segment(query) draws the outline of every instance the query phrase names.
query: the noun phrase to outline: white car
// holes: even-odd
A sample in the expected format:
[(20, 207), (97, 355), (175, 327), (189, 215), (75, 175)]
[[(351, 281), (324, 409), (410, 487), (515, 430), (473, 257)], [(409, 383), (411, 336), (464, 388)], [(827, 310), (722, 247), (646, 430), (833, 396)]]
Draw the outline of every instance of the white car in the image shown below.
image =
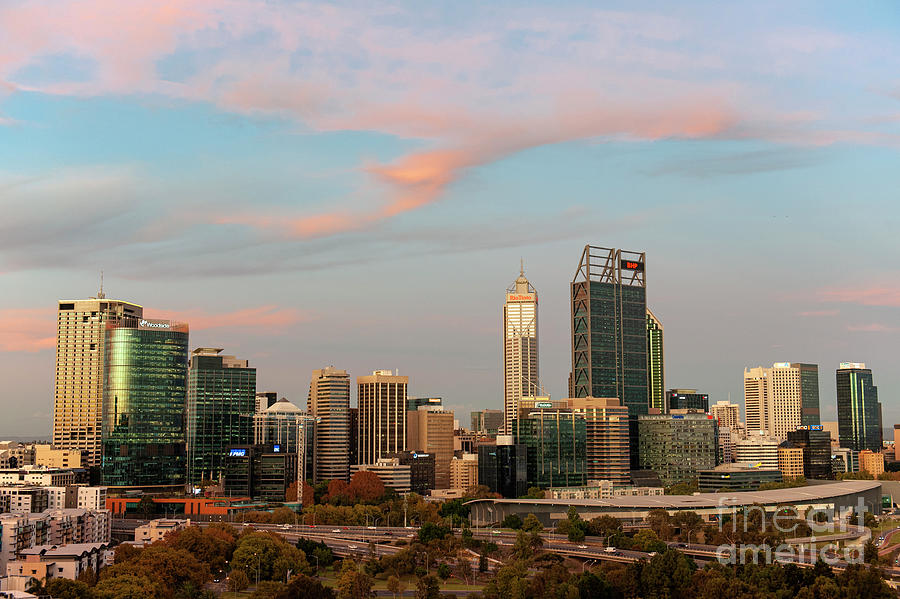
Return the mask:
[(330, 532), (335, 533), (339, 533), (342, 531), (339, 529), (334, 529)]
[(585, 545), (578, 545), (578, 548), (581, 549), (587, 549), (587, 546)]
[(350, 545), (349, 544), (348, 549), (354, 550), (358, 548), (356, 545)]

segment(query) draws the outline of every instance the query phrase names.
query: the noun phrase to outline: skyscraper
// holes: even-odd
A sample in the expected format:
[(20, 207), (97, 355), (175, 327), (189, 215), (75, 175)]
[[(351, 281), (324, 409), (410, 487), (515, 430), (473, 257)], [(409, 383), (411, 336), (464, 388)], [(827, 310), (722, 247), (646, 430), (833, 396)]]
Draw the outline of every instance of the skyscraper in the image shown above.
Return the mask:
[(638, 468), (638, 451), (637, 416), (648, 413), (650, 385), (648, 373), (648, 345), (645, 254), (611, 248), (585, 246), (578, 269), (571, 284), (572, 352), (572, 371), (570, 375), (570, 396), (575, 397), (596, 397), (619, 398), (630, 411), (630, 448), (632, 468)]
[(123, 323), (107, 323), (103, 417), (103, 455), (102, 466), (103, 484), (110, 486), (179, 486), (184, 484), (186, 471), (184, 414), (185, 410), (188, 359), (188, 325), (170, 321), (127, 318)]
[(882, 421), (881, 404), (878, 400), (877, 388), (874, 384), (871, 370), (863, 363), (841, 363), (836, 375), (838, 422), (840, 445), (855, 451), (870, 450), (879, 453), (882, 449)]
[(271, 391), (264, 391), (260, 392), (257, 392), (255, 398), (255, 412), (259, 413), (264, 412), (267, 408), (272, 406), (277, 400), (278, 402), (277, 392)]
[(314, 370), (311, 377), (308, 401), (308, 413), (317, 420), (317, 426), (315, 442), (316, 446), (315, 453), (316, 457), (315, 478), (316, 483), (331, 480), (348, 480), (350, 461), (350, 377), (346, 371), (329, 366), (323, 369)]
[(500, 410), (485, 409), (471, 412), (471, 431), (483, 433), (490, 435), (497, 435), (504, 425), (504, 412)]
[(144, 312), (141, 306), (130, 302), (107, 299), (101, 289), (96, 298), (82, 300), (62, 300), (58, 301), (55, 388), (52, 439), (54, 448), (81, 451), (83, 465), (88, 467), (101, 465), (101, 436), (103, 412), (103, 398), (106, 328), (107, 323), (117, 323), (128, 317), (140, 318)]
[(717, 423), (711, 416), (697, 413), (679, 414), (643, 415), (639, 417), (640, 461), (641, 469), (652, 470), (658, 474), (664, 485), (669, 485), (696, 477), (699, 471), (711, 469), (717, 465), (718, 446)]
[(188, 386), (186, 408), (186, 434), (188, 469), (188, 482), (195, 485), (203, 480), (219, 480), (224, 473), (226, 452), (230, 446), (250, 443), (253, 437), (252, 418), (257, 405), (256, 382), (256, 369), (249, 367), (248, 360), (241, 360), (229, 355), (221, 355), (222, 348), (197, 348), (192, 352), (188, 374)]
[(384, 454), (405, 451), (407, 431), (406, 408), (408, 377), (395, 375), (389, 370), (377, 370), (370, 376), (358, 376), (359, 438), (359, 446), (358, 459), (360, 464), (375, 464)]
[(617, 398), (569, 398), (565, 400), (567, 404), (574, 412), (583, 416), (586, 424), (586, 480), (608, 480), (617, 486), (625, 486), (629, 484), (630, 463), (629, 456), (629, 419), (628, 410)]
[(524, 267), (521, 267), (519, 276), (506, 292), (506, 301), (503, 308), (504, 396), (505, 428), (509, 433), (511, 422), (516, 416), (520, 399), (524, 396), (532, 396), (540, 394), (538, 349), (538, 296), (536, 290), (524, 275)]
[(665, 399), (663, 392), (665, 387), (664, 376), (664, 339), (662, 322), (647, 308), (647, 360), (649, 408), (658, 408), (661, 412), (666, 412)]
[(544, 488), (556, 486), (580, 486), (586, 483), (587, 452), (586, 447), (586, 423), (584, 415), (569, 407), (566, 400), (551, 401), (547, 398), (522, 398), (518, 413), (512, 424), (513, 436), (516, 445), (524, 445), (526, 450), (528, 485)]
[(454, 452), (454, 413), (438, 407), (424, 405), (413, 411), (407, 411), (407, 440), (406, 447), (411, 451), (434, 454), (434, 489), (445, 489), (450, 488), (450, 465)]
[(817, 364), (783, 363), (774, 363), (772, 368), (758, 367), (744, 370), (745, 405), (745, 418), (748, 432), (762, 432), (782, 440), (787, 439), (787, 433), (796, 429), (803, 424), (804, 418), (818, 425), (819, 421)]

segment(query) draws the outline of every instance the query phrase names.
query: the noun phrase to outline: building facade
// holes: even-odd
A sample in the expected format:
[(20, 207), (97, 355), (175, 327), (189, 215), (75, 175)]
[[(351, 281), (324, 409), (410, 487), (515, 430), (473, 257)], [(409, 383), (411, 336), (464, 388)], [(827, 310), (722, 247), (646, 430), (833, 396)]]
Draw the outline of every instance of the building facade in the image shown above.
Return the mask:
[(778, 468), (784, 479), (790, 479), (804, 476), (804, 453), (803, 448), (795, 446), (791, 441), (785, 441), (779, 444), (777, 451), (778, 461)]
[(346, 370), (341, 370), (331, 366), (312, 371), (308, 401), (308, 412), (317, 422), (315, 455), (316, 459), (314, 478), (316, 483), (331, 480), (349, 480), (350, 454), (351, 450), (350, 445), (351, 434), (350, 427), (350, 378)]
[(275, 403), (278, 399), (277, 392), (271, 391), (264, 391), (255, 393), (255, 412), (258, 413), (263, 411)]
[(539, 381), (538, 336), (538, 293), (525, 276), (523, 267), (519, 276), (507, 290), (503, 310), (503, 345), (505, 430), (509, 433), (512, 420), (516, 417), (520, 398), (542, 394)]
[(877, 388), (874, 384), (871, 369), (866, 368), (865, 363), (841, 363), (836, 375), (838, 423), (840, 446), (857, 451), (868, 450), (880, 453), (882, 447), (882, 410)]
[(391, 370), (377, 370), (370, 376), (362, 376), (357, 378), (358, 388), (359, 426), (358, 431), (359, 442), (358, 459), (361, 464), (375, 464), (384, 454), (406, 451), (407, 431), (406, 405), (409, 377), (396, 375)]
[(478, 476), (479, 484), (485, 486), (493, 493), (497, 493), (506, 498), (517, 498), (526, 494), (528, 487), (527, 448), (522, 444), (516, 444), (511, 435), (499, 435), (495, 443), (478, 445), (477, 449), (478, 457)]
[(735, 462), (748, 463), (756, 465), (761, 468), (768, 470), (778, 469), (778, 447), (781, 441), (775, 438), (758, 435), (754, 435), (747, 438), (734, 441), (734, 456)]
[(880, 452), (875, 452), (868, 450), (861, 450), (858, 455), (859, 465), (859, 470), (862, 472), (867, 472), (871, 474), (876, 478), (885, 471), (885, 465), (884, 454)]
[(513, 437), (516, 444), (524, 445), (526, 450), (527, 476), (528, 485), (543, 488), (558, 486), (583, 486), (586, 482), (586, 424), (584, 415), (568, 407), (566, 401), (539, 401), (523, 399), (520, 403), (518, 416), (512, 421)]
[(788, 433), (788, 439), (794, 446), (803, 449), (803, 475), (809, 479), (833, 479), (831, 461), (831, 445), (830, 434), (822, 429), (822, 425), (803, 425), (796, 430)]
[(496, 436), (503, 428), (505, 422), (503, 410), (498, 410), (486, 409), (471, 412), (471, 429), (473, 432)]
[(253, 435), (252, 418), (257, 406), (256, 389), (256, 369), (249, 367), (248, 361), (221, 354), (222, 348), (198, 348), (192, 352), (190, 360), (186, 408), (186, 443), (188, 470), (188, 484), (198, 484), (204, 480), (220, 480), (224, 473), (225, 455), (229, 445), (250, 443)]
[(709, 411), (709, 403), (708, 394), (700, 393), (695, 389), (672, 389), (665, 392), (665, 408), (662, 412), (667, 413), (673, 410), (693, 410), (705, 413)]
[(53, 419), (52, 444), (55, 449), (80, 451), (84, 465), (88, 467), (100, 466), (102, 453), (101, 441), (103, 416), (105, 347), (108, 324), (120, 322), (127, 318), (141, 318), (144, 309), (139, 305), (123, 301), (107, 299), (101, 289), (97, 297), (85, 300), (62, 300), (58, 301), (56, 352), (56, 368)]
[(454, 457), (451, 462), (450, 488), (464, 493), (479, 484), (478, 479), (478, 454), (474, 453), (463, 453), (458, 457)]
[(104, 391), (103, 446), (102, 475), (106, 486), (179, 486), (185, 484), (186, 466), (184, 410), (186, 397), (188, 354), (188, 325), (164, 320), (128, 319), (121, 323), (108, 323), (106, 334), (106, 370)]
[(710, 412), (717, 421), (720, 427), (728, 427), (735, 431), (739, 425), (739, 406), (728, 401), (719, 401), (710, 408)]
[(406, 447), (411, 451), (434, 455), (434, 489), (445, 489), (450, 488), (450, 465), (454, 452), (454, 413), (440, 408), (423, 405), (416, 410), (407, 412), (407, 434)]
[(639, 416), (638, 423), (641, 468), (656, 472), (665, 486), (696, 478), (699, 471), (713, 469), (717, 464), (718, 445), (717, 434), (717, 423), (712, 417), (705, 414), (689, 413), (685, 414), (655, 414)]
[(385, 486), (393, 489), (398, 493), (407, 493), (411, 491), (412, 478), (410, 465), (401, 464), (401, 460), (398, 458), (381, 457), (373, 464), (360, 464), (351, 466), (351, 473), (355, 473), (361, 471), (368, 471), (377, 475), (381, 480)]
[(664, 334), (662, 322), (647, 308), (647, 366), (649, 407), (659, 409), (661, 413), (665, 411), (665, 398), (663, 394), (665, 387), (664, 362)]
[(747, 432), (757, 432), (784, 440), (789, 432), (802, 425), (819, 425), (818, 368), (815, 364), (781, 362), (774, 364), (772, 368), (758, 367), (744, 370), (745, 412)]
[(617, 486), (628, 485), (630, 476), (629, 435), (629, 419), (628, 408), (615, 398), (569, 398), (565, 400), (568, 407), (584, 418), (586, 430), (586, 469), (585, 474), (587, 480), (606, 480)]
[(264, 411), (254, 415), (253, 444), (271, 446), (273, 451), (297, 455), (298, 481), (314, 481), (314, 471), (316, 460), (315, 450), (316, 432), (316, 419), (308, 415), (286, 399), (282, 398)]

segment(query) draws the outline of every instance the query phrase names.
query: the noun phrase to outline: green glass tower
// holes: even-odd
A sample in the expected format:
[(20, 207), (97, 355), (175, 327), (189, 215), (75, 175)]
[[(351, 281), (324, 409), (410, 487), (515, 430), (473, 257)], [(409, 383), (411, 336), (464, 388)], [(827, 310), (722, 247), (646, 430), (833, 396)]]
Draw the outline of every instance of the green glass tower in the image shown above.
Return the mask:
[(110, 486), (178, 486), (184, 484), (186, 467), (184, 417), (187, 373), (188, 325), (163, 320), (127, 319), (121, 323), (110, 323), (107, 328), (103, 415), (103, 455), (102, 468), (103, 484)]
[(661, 413), (666, 411), (665, 398), (663, 338), (663, 327), (661, 322), (648, 308), (646, 313), (647, 321), (647, 362), (649, 407), (659, 409)]
[(819, 389), (818, 368), (818, 364), (802, 363), (792, 363), (790, 367), (799, 369), (800, 373), (801, 403), (801, 426), (815, 426), (820, 424)]
[(877, 388), (874, 384), (871, 369), (866, 368), (864, 363), (841, 363), (836, 373), (838, 421), (838, 433), (841, 447), (848, 448), (855, 451), (869, 450), (877, 452), (882, 451), (882, 421), (881, 404), (878, 400)]
[(253, 416), (256, 406), (256, 369), (249, 367), (248, 361), (221, 354), (222, 348), (198, 348), (192, 352), (189, 371), (186, 410), (187, 474), (189, 484), (197, 484), (204, 480), (218, 480), (224, 475), (225, 459), (228, 448), (233, 445), (250, 444), (253, 440)]
[(708, 470), (714, 468), (717, 463), (718, 435), (717, 422), (713, 417), (705, 414), (690, 413), (671, 415), (644, 415), (639, 418), (640, 460), (641, 469), (654, 470), (658, 475), (665, 486), (697, 477), (700, 470)]
[(586, 484), (586, 423), (584, 415), (567, 407), (566, 401), (550, 401), (522, 399), (516, 417), (513, 421), (514, 443), (526, 447), (528, 485), (544, 488), (559, 486), (581, 486)]

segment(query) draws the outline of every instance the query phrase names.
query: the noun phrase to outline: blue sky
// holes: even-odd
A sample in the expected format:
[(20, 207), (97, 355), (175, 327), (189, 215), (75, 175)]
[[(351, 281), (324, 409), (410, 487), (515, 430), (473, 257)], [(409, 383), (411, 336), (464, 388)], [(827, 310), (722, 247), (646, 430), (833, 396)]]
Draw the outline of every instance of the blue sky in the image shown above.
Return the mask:
[(666, 327), (666, 386), (701, 388), (714, 399), (741, 399), (742, 368), (782, 361), (817, 362), (825, 419), (834, 417), (834, 371), (839, 361), (864, 361), (874, 369), (888, 426), (899, 419), (896, 341), (900, 332), (900, 193), (900, 11), (894, 3), (715, 5), (537, 3), (521, 4), (336, 4), (257, 2), (6, 2), (0, 10), (0, 132), (0, 365), (0, 435), (46, 435), (52, 401), (54, 308), (57, 298), (92, 296), (102, 268), (110, 295), (144, 304), (148, 313), (186, 318), (192, 325), (192, 345), (224, 347), (258, 367), (260, 384), (304, 404), (310, 370), (331, 363), (356, 375), (391, 367), (411, 376), (411, 393), (443, 396), (465, 424), (470, 408), (501, 407), (500, 305), (522, 257), (541, 298), (541, 374), (547, 390), (562, 398), (569, 368), (568, 286), (584, 243), (647, 251), (649, 303)]

